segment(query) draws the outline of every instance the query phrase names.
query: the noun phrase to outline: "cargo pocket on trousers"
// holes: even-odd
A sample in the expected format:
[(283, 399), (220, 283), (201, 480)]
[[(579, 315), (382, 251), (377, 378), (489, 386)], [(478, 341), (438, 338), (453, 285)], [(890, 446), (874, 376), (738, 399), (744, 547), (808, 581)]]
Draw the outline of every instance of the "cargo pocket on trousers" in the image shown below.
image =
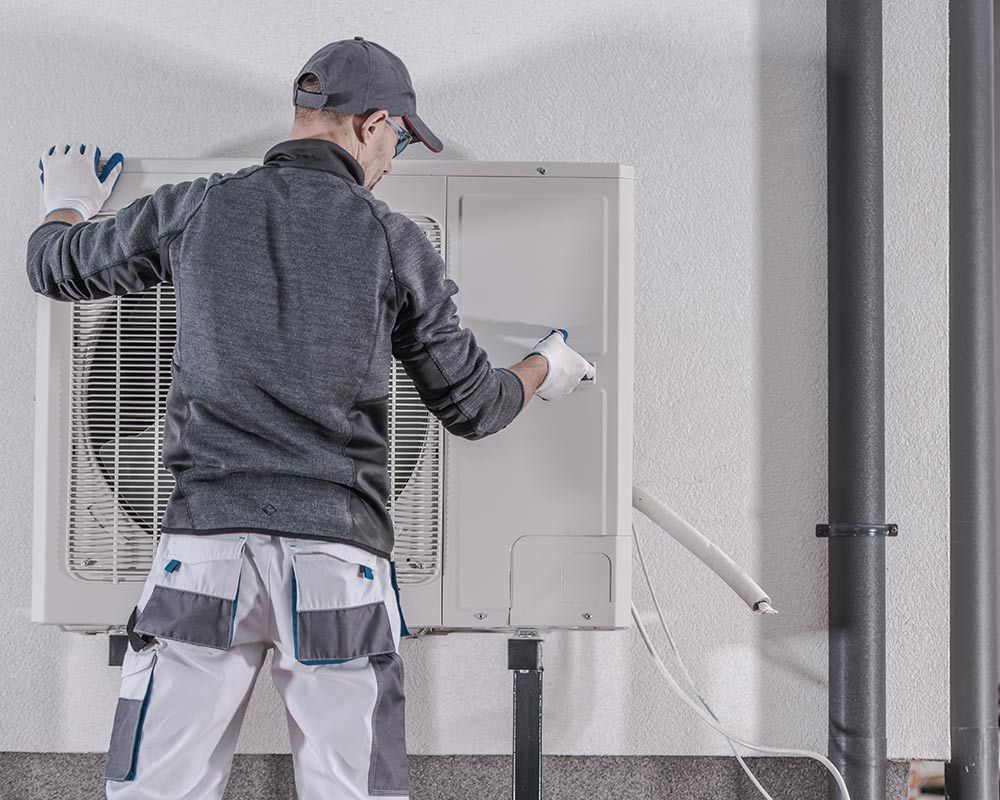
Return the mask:
[(409, 790), (408, 771), (408, 761), (405, 743), (405, 713), (404, 674), (402, 657), (396, 652), (371, 657), (370, 662), (374, 668), (377, 684), (377, 696), (372, 718), (372, 746), (369, 769), (368, 793), (373, 796), (407, 795)]
[(117, 781), (129, 781), (134, 779), (139, 745), (147, 707), (152, 689), (153, 668), (156, 662), (158, 645), (151, 645), (140, 651), (126, 650), (123, 660), (121, 686), (116, 708), (104, 775), (106, 780)]
[(151, 591), (144, 605), (139, 611), (134, 628), (138, 633), (227, 651), (232, 642), (246, 534), (166, 534), (166, 545), (158, 550), (150, 575)]
[(338, 663), (372, 655), (395, 652), (395, 642), (386, 602), (387, 593), (392, 593), (387, 562), (348, 545), (332, 542), (300, 543), (289, 543), (292, 561), (291, 606), (295, 660), (308, 665)]

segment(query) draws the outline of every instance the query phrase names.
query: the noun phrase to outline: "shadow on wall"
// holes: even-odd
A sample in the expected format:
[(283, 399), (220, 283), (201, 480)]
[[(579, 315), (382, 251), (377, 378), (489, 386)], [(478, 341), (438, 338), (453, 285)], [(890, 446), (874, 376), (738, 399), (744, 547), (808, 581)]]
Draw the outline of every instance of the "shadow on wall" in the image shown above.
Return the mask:
[(782, 585), (785, 593), (772, 599), (781, 614), (757, 620), (763, 659), (757, 692), (762, 743), (787, 744), (787, 721), (775, 710), (787, 707), (790, 687), (815, 696), (816, 702), (798, 706), (809, 710), (808, 730), (826, 730), (826, 659), (812, 657), (827, 650), (826, 542), (815, 537), (815, 524), (824, 521), (827, 507), (826, 299), (825, 8), (819, 3), (804, 14), (802, 3), (783, 1), (760, 3), (759, 190), (759, 374), (760, 398), (759, 507), (761, 511), (760, 583), (765, 588)]

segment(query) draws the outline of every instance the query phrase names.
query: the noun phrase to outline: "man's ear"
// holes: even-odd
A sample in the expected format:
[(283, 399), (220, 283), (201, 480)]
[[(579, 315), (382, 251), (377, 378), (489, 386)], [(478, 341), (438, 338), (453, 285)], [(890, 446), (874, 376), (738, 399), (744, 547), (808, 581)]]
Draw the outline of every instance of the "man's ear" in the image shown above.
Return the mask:
[(366, 143), (370, 142), (379, 132), (379, 126), (384, 125), (384, 120), (388, 118), (388, 113), (383, 109), (368, 116), (362, 123), (360, 134), (362, 140)]

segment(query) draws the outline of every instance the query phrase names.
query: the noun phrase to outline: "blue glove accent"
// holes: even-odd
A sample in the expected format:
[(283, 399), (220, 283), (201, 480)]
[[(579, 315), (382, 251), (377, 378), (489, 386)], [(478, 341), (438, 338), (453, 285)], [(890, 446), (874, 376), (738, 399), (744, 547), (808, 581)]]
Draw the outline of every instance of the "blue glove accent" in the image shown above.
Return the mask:
[(99, 170), (99, 161), (101, 154), (100, 148), (96, 146), (94, 156), (94, 168), (100, 182), (104, 183), (112, 170), (119, 164), (123, 164), (124, 160), (121, 152), (116, 152), (110, 157), (105, 165), (103, 170)]
[(560, 329), (562, 328), (558, 329), (562, 335), (564, 341), (565, 343), (568, 339), (568, 331), (565, 329)]
[[(40, 177), (40, 182), (44, 185), (44, 168), (43, 163), (41, 159), (39, 159), (38, 165), (41, 172)], [(55, 146), (53, 146), (48, 150), (48, 155), (53, 155), (55, 151)]]
[(173, 559), (164, 567), (165, 571), (169, 572), (173, 572), (177, 570), (181, 564), (180, 560)]
[[(40, 181), (44, 185), (44, 167), (41, 159), (39, 159), (39, 169), (41, 170)], [(50, 156), (54, 154), (56, 148), (57, 147), (53, 146), (49, 149), (48, 154)]]
[[(104, 183), (112, 170), (118, 165), (124, 163), (123, 155), (119, 152), (115, 152), (108, 160), (104, 167), (103, 171), (99, 175), (99, 179), (101, 183)], [(95, 158), (95, 171), (96, 173), (97, 162), (97, 158), (100, 152), (98, 148), (97, 155)], [(120, 172), (115, 182), (116, 183), (121, 174)]]

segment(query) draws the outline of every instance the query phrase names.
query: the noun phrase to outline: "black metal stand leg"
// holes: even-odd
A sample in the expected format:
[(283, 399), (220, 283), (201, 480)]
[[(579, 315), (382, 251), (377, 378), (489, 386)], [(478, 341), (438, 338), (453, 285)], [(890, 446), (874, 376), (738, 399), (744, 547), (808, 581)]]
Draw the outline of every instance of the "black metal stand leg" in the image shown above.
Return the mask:
[(515, 636), (508, 640), (508, 669), (513, 670), (513, 781), (512, 800), (541, 800), (542, 793), (541, 756), (542, 721), (542, 641), (536, 630), (519, 630)]

